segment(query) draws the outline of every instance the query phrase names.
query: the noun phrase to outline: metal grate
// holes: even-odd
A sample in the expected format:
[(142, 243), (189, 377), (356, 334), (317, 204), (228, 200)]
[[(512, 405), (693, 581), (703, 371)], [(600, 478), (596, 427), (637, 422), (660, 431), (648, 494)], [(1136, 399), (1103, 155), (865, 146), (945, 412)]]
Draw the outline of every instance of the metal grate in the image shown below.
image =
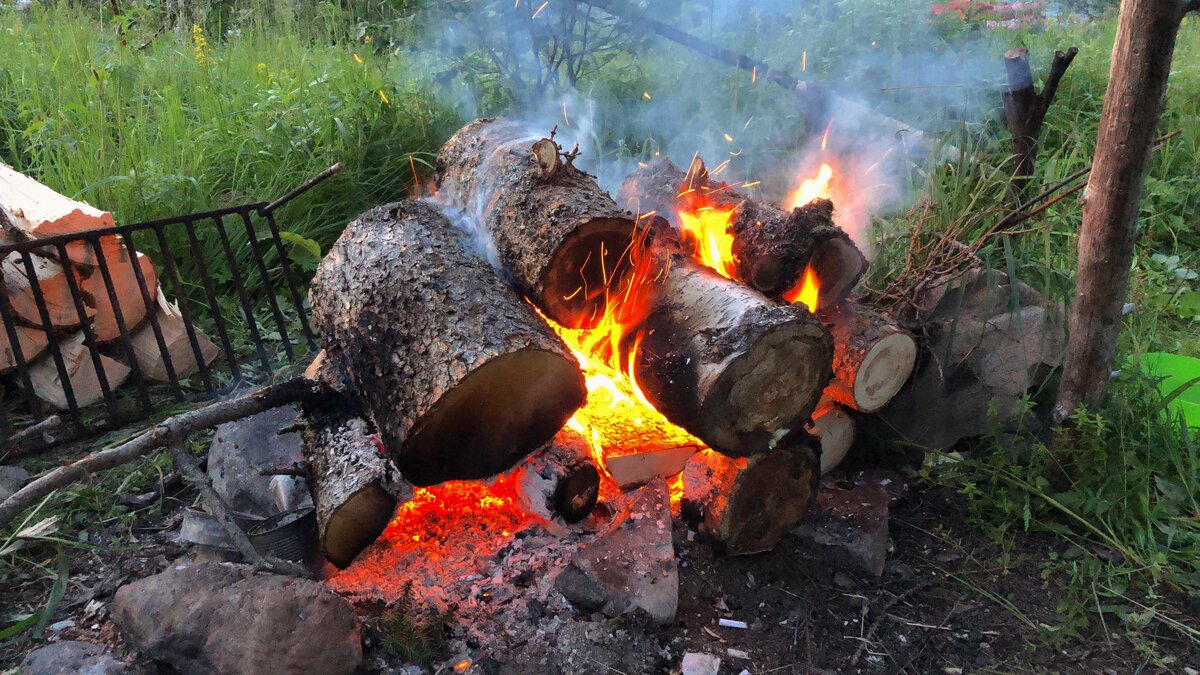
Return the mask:
[[(116, 429), (176, 405), (219, 395), (249, 383), (260, 382), (318, 348), (307, 318), (298, 270), (294, 270), (274, 215), (278, 209), (342, 168), (338, 164), (272, 203), (260, 202), (128, 225), (0, 245), (0, 257), (24, 273), (40, 322), (20, 318), (6, 293), (0, 291), (0, 321), (11, 346), (12, 369), (4, 374), (0, 409), (0, 455), (41, 449)], [(60, 261), (71, 261), (70, 250), (92, 252), (91, 278), (99, 274), (120, 335), (102, 344), (88, 318), (89, 305), (96, 305), (96, 297), (86, 297), (72, 265), (62, 262), (70, 307), (81, 324), (68, 332), (55, 327), (35, 263), (37, 257)], [(193, 374), (183, 378), (172, 361), (160, 315), (157, 291), (147, 288), (146, 277), (136, 259), (141, 252), (153, 261), (162, 294), (178, 306)], [(83, 406), (72, 384), (64, 348), (80, 334), (87, 353), (78, 368), (92, 368), (102, 396), (93, 406)], [(130, 267), (136, 279), (146, 314), (139, 326), (129, 326), (130, 306), (123, 307), (114, 282), (114, 271), (128, 273)], [(146, 344), (150, 330), (166, 377), (155, 381), (142, 374), (134, 348), (135, 330)], [(35, 365), (45, 371), (52, 364), (66, 401), (50, 404), (36, 396), (32, 375)], [(18, 328), (40, 330), (48, 343), (32, 361), (23, 353)], [(109, 382), (103, 362), (109, 358), (125, 363), (131, 372), (121, 387)], [(221, 352), (209, 364), (203, 352), (203, 333)], [(124, 246), (120, 259), (110, 260), (114, 242)]]

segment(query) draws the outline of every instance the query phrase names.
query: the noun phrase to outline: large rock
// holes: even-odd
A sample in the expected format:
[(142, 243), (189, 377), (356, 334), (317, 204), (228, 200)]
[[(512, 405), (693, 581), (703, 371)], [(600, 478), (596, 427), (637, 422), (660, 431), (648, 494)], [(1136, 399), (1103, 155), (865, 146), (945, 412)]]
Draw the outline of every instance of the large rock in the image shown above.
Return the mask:
[(21, 663), (18, 672), (22, 675), (120, 675), (127, 672), (126, 664), (114, 658), (103, 646), (87, 642), (77, 641), (64, 641), (46, 645), (29, 653)]
[(29, 472), (22, 468), (17, 466), (0, 466), (0, 501), (3, 501), (24, 486), (29, 480), (30, 476)]
[(160, 574), (128, 584), (117, 591), (112, 607), (112, 618), (134, 648), (185, 673), (233, 675), (267, 673), (318, 673), (334, 675), (353, 673), (362, 660), (360, 625), (349, 604), (322, 584), (308, 580), (255, 572), (251, 567), (219, 563), (200, 563), (175, 565)]
[(657, 623), (673, 622), (678, 605), (679, 581), (672, 541), (672, 524), (668, 489), (664, 480), (658, 479), (635, 493), (627, 517), (611, 531), (599, 537), (578, 552), (556, 580), (556, 586), (565, 597), (578, 606), (613, 617), (642, 609)]
[[(216, 491), (234, 511), (257, 515), (265, 518), (284, 510), (272, 488), (273, 477), (260, 475), (261, 470), (303, 465), (300, 432), (278, 433), (295, 424), (298, 413), (295, 407), (288, 406), (273, 409), (250, 417), (220, 425), (215, 431), (208, 455), (208, 473)], [(312, 502), (305, 490), (301, 501)], [(302, 487), (304, 481), (293, 481)], [(302, 505), (294, 503), (291, 508)]]
[(848, 488), (827, 484), (821, 487), (811, 508), (794, 532), (803, 545), (838, 567), (849, 566), (877, 577), (882, 574), (886, 560), (888, 539), (889, 495), (886, 489), (877, 482), (869, 482)]

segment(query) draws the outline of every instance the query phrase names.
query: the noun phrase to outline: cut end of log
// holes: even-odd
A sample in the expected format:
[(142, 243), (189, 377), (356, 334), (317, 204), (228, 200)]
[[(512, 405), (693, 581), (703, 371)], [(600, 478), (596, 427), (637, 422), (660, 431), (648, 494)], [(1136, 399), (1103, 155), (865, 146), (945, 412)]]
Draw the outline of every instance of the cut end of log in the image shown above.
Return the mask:
[(551, 139), (547, 138), (543, 138), (534, 143), (532, 147), (532, 151), (537, 162), (541, 170), (541, 174), (544, 179), (550, 178), (558, 171), (561, 166), (561, 162), (559, 154), (559, 146)]
[(895, 333), (886, 336), (875, 342), (862, 361), (859, 372), (853, 383), (853, 396), (859, 410), (870, 412), (879, 410), (897, 394), (913, 371), (917, 352), (916, 344), (913, 338), (906, 333)]
[(682, 505), (685, 516), (699, 523), (701, 532), (710, 538), (728, 555), (746, 555), (769, 550), (798, 523), (812, 503), (819, 476), (819, 464), (813, 444), (801, 433), (793, 436), (803, 439), (785, 448), (748, 458), (731, 458), (709, 450), (698, 453), (689, 461), (683, 473), (684, 495)]
[(820, 461), (822, 475), (828, 474), (844, 461), (856, 438), (856, 422), (842, 407), (832, 404), (818, 406), (818, 412), (814, 414), (814, 421), (808, 431), (820, 441), (821, 454)]
[(331, 564), (343, 569), (349, 565), (359, 553), (382, 534), (395, 511), (397, 499), (377, 485), (371, 484), (362, 488), (345, 499), (324, 524), (323, 528), (322, 547), (325, 555)]
[(564, 428), (546, 445), (536, 452), (516, 469), (517, 474), (518, 498), (525, 510), (548, 520), (559, 518), (568, 523), (576, 523), (587, 517), (596, 505), (600, 490), (600, 475), (589, 445), (580, 434)]
[(521, 351), (496, 357), (479, 368), (439, 400), (406, 442), (399, 461), (406, 477), (418, 485), (428, 485), (451, 479), (480, 479), (496, 474), (510, 467), (537, 446), (554, 435), (587, 397), (583, 377), (575, 363), (553, 352)]
[(582, 224), (566, 237), (555, 251), (542, 279), (544, 309), (549, 316), (567, 320), (559, 322), (570, 328), (590, 328), (604, 312), (606, 299), (605, 288), (621, 288), (622, 279), (631, 271), (628, 252), (634, 241), (634, 232), (629, 219), (597, 218)]

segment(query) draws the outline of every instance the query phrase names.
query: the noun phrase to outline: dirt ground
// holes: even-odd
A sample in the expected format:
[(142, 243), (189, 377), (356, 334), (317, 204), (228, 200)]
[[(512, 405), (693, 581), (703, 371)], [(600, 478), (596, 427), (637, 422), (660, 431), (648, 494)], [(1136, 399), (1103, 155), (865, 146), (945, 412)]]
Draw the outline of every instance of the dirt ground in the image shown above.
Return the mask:
[[(475, 672), (548, 672), (536, 656), (547, 649), (576, 648), (585, 651), (578, 673), (665, 673), (677, 670), (685, 652), (702, 652), (722, 658), (721, 673), (847, 673), (1068, 672), (1111, 673), (1158, 672), (1117, 625), (1098, 626), (1081, 636), (1049, 642), (1046, 636), (1063, 593), (1055, 581), (1042, 579), (1042, 565), (1056, 545), (1049, 537), (1025, 536), (1004, 565), (998, 548), (960, 521), (955, 495), (934, 489), (916, 490), (892, 508), (889, 561), (881, 579), (865, 578), (827, 565), (789, 536), (771, 553), (741, 558), (722, 557), (680, 523), (675, 525), (674, 538), (680, 569), (680, 603), (676, 623), (659, 629), (636, 617), (593, 623), (588, 616), (565, 617), (569, 627), (557, 639), (583, 646), (531, 645), (518, 654), (496, 654), (471, 665)], [(7, 645), (0, 653), (0, 670), (17, 665), (22, 655), (47, 639), (79, 639), (110, 644), (118, 656), (129, 656), (105, 609), (115, 589), (125, 582), (157, 572), (186, 550), (171, 539), (184, 504), (193, 501), (189, 491), (176, 489), (166, 517), (140, 523), (131, 530), (92, 532), (97, 551), (78, 553), (71, 561), (71, 583), (52, 622), (74, 622), (46, 632), (41, 640)], [(4, 614), (26, 613), (42, 605), (50, 586), (40, 572), (0, 590)], [(1176, 656), (1177, 672), (1200, 667), (1200, 652), (1164, 631), (1156, 640), (1158, 652)], [(374, 654), (369, 640), (366, 661), (372, 672), (399, 672), (401, 663)], [(723, 617), (747, 622), (748, 629), (723, 628), (716, 622)], [(1181, 622), (1200, 625), (1200, 607), (1191, 606)], [(140, 673), (170, 672), (147, 662), (139, 662)], [(1141, 638), (1154, 637), (1154, 626), (1142, 630)]]

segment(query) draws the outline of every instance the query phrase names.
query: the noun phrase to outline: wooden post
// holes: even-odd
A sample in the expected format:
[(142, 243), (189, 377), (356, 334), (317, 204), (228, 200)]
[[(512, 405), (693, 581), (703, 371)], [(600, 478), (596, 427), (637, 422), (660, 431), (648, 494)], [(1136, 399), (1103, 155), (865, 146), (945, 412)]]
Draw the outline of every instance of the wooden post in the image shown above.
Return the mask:
[(1175, 42), (1183, 15), (1198, 3), (1175, 0), (1122, 0), (1120, 14), (1091, 176), (1084, 194), (1083, 219), (1079, 242), (1079, 267), (1075, 298), (1069, 323), (1070, 332), (1054, 419), (1059, 424), (1069, 418), (1080, 405), (1099, 407), (1106, 392), (1115, 353), (1136, 237), (1136, 222), (1153, 139), (1161, 113)]

